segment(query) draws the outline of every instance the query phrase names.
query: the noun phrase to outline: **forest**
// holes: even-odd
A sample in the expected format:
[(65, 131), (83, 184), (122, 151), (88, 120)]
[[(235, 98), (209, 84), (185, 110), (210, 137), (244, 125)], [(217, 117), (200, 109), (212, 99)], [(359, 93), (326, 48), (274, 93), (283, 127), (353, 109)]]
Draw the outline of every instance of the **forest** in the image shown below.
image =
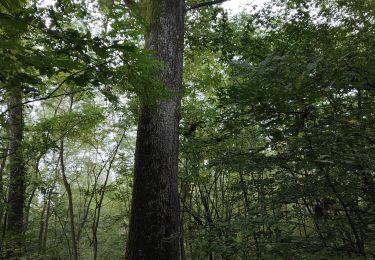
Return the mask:
[(375, 0), (248, 0), (244, 9), (234, 12), (224, 7), (239, 0), (0, 0), (0, 259), (95, 259), (160, 260), (335, 259), (375, 259)]

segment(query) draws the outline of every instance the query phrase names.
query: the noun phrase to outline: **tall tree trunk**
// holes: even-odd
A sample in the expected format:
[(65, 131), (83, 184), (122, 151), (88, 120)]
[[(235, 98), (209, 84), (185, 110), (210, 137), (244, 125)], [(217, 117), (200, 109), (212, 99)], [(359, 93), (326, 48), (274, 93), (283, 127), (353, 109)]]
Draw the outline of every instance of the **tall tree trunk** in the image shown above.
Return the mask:
[(22, 255), (23, 237), (23, 212), (25, 196), (25, 170), (22, 145), (24, 125), (22, 99), (23, 91), (21, 86), (15, 86), (8, 90), (8, 94), (9, 128), (9, 174), (8, 213), (6, 238), (7, 254), (8, 257), (16, 257)]
[(145, 19), (148, 23), (148, 30), (145, 37), (146, 41), (146, 48), (154, 52), (157, 58), (165, 64), (165, 68), (159, 77), (167, 88), (175, 94), (171, 99), (156, 101), (156, 105), (142, 104), (138, 126), (135, 157), (135, 173), (128, 245), (126, 257), (129, 259), (178, 259), (179, 255), (180, 222), (179, 217), (178, 180), (178, 141), (179, 109), (181, 100), (183, 56), (184, 14), (184, 0), (142, 0), (142, 5)]

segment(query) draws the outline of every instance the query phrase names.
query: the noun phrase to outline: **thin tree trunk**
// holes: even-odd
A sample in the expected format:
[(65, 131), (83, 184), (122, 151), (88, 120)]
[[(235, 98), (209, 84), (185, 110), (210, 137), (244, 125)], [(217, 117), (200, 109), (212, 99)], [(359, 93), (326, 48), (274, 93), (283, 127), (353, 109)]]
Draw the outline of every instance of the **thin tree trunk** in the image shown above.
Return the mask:
[(68, 236), (66, 228), (66, 221), (63, 221), (55, 210), (54, 213), (56, 217), (57, 218), (60, 225), (66, 241), (67, 242), (68, 252), (69, 259), (72, 259), (72, 250), (71, 248), (69, 236)]
[[(185, 238), (184, 221), (185, 217), (184, 210), (181, 210), (180, 215), (180, 228), (181, 232), (180, 239), (180, 258), (181, 260), (185, 260), (186, 259), (185, 244)], [(179, 197), (180, 197), (180, 204), (183, 209), (185, 208), (186, 200), (189, 194), (189, 182), (188, 184), (187, 182), (185, 186), (183, 182), (181, 185), (181, 189)]]
[(80, 224), (78, 227), (77, 236), (77, 242), (79, 242), (81, 238), (81, 236), (88, 218), (89, 213), (91, 206), (92, 201), (94, 197), (97, 187), (98, 179), (100, 176), (100, 172), (98, 175), (94, 177), (94, 182), (90, 196), (88, 200), (88, 202), (84, 210), (84, 211), (81, 223)]
[(39, 253), (41, 256), (43, 249), (43, 237), (45, 225), (45, 220), (44, 216), (46, 211), (47, 205), (47, 198), (45, 193), (43, 196), (43, 206), (40, 218), (40, 225), (38, 239), (38, 243)]
[(24, 215), (24, 225), (23, 229), (25, 233), (28, 228), (29, 220), (29, 215), (32, 201), (35, 195), (35, 194), (37, 187), (35, 187), (37, 186), (33, 187), (30, 195), (25, 206)]
[(44, 227), (44, 231), (42, 243), (42, 251), (41, 249), (42, 254), (46, 254), (45, 253), (47, 242), (48, 234), (49, 222), (51, 207), (51, 200), (55, 184), (53, 184), (53, 185), (50, 189), (48, 194), (47, 207), (45, 222)]
[[(246, 184), (244, 178), (243, 173), (240, 169), (239, 174), (240, 180), (240, 184), (244, 198), (245, 214), (248, 217), (250, 217), (249, 211), (250, 209), (250, 204), (248, 192)], [(257, 259), (261, 259), (261, 252), (259, 246), (258, 239), (256, 231), (256, 227), (253, 223), (252, 225), (253, 233), (253, 237), (255, 246), (256, 256), (257, 254)]]
[(6, 164), (6, 160), (8, 153), (8, 143), (7, 146), (3, 151), (1, 155), (2, 159), (1, 158), (0, 169), (0, 256), (2, 255), (3, 235), (5, 226), (3, 224), (6, 220), (4, 219), (5, 215), (4, 216), (5, 210), (5, 205), (6, 201), (4, 192), (4, 188), (3, 177), (5, 169)]
[(73, 260), (78, 260), (78, 249), (75, 230), (74, 215), (73, 202), (73, 198), (70, 184), (69, 183), (66, 175), (64, 159), (64, 142), (63, 137), (60, 141), (60, 162), (61, 170), (63, 181), (64, 186), (66, 190), (68, 198), (68, 204), (69, 216), (71, 232), (70, 231), (72, 246), (72, 254)]
[(9, 135), (9, 154), (8, 158), (9, 170), (9, 184), (7, 222), (6, 242), (7, 250), (7, 257), (17, 257), (22, 255), (23, 241), (23, 224), (24, 212), (23, 214), (25, 195), (25, 170), (22, 145), (24, 128), (23, 111), (22, 101), (23, 91), (21, 86), (15, 86), (8, 91), (8, 97)]
[(98, 251), (98, 246), (97, 231), (98, 225), (96, 224), (97, 212), (95, 212), (94, 217), (94, 222), (92, 226), (92, 231), (93, 239), (92, 243), (93, 251), (93, 259), (95, 260), (97, 259)]
[(142, 0), (145, 19), (148, 23), (148, 31), (145, 37), (146, 43), (146, 49), (153, 51), (158, 59), (164, 63), (165, 67), (160, 76), (161, 80), (174, 95), (167, 100), (158, 100), (155, 105), (143, 104), (140, 110), (140, 116), (138, 126), (135, 157), (135, 170), (132, 206), (128, 244), (126, 258), (130, 260), (135, 259), (179, 259), (179, 249), (180, 231), (178, 185), (178, 143), (179, 109), (181, 101), (183, 54), (184, 19), (184, 0)]
[[(100, 216), (102, 206), (109, 178), (110, 173), (117, 154), (121, 144), (124, 139), (126, 135), (126, 132), (124, 131), (112, 154), (112, 157), (109, 157), (108, 160), (101, 170), (98, 176), (98, 179), (100, 174), (104, 169), (108, 161), (108, 166), (104, 182), (100, 189), (99, 190), (99, 201), (96, 197), (96, 206), (94, 212), (94, 220), (92, 225), (93, 245), (93, 259), (95, 260), (97, 259), (98, 247), (97, 231), (99, 226)], [(97, 184), (97, 179), (96, 182)]]
[(184, 239), (184, 225), (183, 227), (184, 219), (184, 214), (181, 214), (180, 217), (181, 217), (181, 221), (180, 226), (181, 224), (180, 231), (181, 229), (180, 244), (180, 259), (182, 260), (186, 260), (185, 244)]
[(344, 201), (341, 195), (337, 190), (335, 185), (331, 179), (328, 173), (321, 168), (322, 173), (323, 172), (325, 179), (327, 182), (329, 186), (338, 200), (343, 209), (349, 225), (352, 231), (355, 238), (356, 253), (360, 253), (359, 254), (364, 256), (366, 255), (363, 240), (359, 233), (356, 225), (350, 213), (350, 211), (348, 207)]
[[(25, 206), (24, 215), (24, 225), (23, 229), (25, 233), (28, 228), (29, 220), (29, 215), (32, 201), (35, 195), (35, 193), (38, 187), (37, 184), (34, 184), (30, 195)], [(38, 157), (35, 164), (35, 177), (38, 178), (40, 173), (39, 168), (39, 164), (42, 157), (42, 155)]]
[(6, 234), (7, 221), (8, 217), (7, 211), (5, 211), (3, 224), (2, 229), (2, 238), (5, 238)]

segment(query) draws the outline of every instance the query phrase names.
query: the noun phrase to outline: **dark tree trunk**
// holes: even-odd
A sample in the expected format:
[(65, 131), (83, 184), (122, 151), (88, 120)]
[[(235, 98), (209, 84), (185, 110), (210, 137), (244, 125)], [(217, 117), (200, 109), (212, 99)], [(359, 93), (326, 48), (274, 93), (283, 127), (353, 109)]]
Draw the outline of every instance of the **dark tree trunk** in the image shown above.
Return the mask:
[(127, 259), (179, 259), (180, 226), (179, 215), (178, 180), (178, 139), (179, 109), (181, 100), (183, 53), (184, 9), (184, 0), (143, 0), (142, 5), (145, 18), (149, 25), (146, 37), (146, 48), (154, 52), (157, 58), (163, 62), (166, 67), (160, 75), (161, 80), (175, 95), (167, 100), (158, 100), (155, 105), (143, 104), (140, 111), (135, 156), (135, 170), (132, 206), (127, 254)]
[(23, 118), (22, 95), (22, 86), (16, 86), (8, 91), (9, 131), (9, 156), (8, 160), (9, 166), (9, 182), (7, 230), (6, 235), (7, 253), (8, 257), (19, 256), (22, 254), (23, 234), (23, 212), (25, 196), (25, 171), (22, 145), (24, 125)]

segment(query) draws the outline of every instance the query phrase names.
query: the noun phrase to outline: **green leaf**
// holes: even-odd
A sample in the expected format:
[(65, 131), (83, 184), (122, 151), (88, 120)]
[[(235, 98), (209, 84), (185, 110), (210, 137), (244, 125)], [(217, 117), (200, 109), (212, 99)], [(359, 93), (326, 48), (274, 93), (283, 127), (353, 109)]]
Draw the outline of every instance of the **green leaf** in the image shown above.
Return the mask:
[(106, 89), (101, 89), (100, 91), (108, 100), (109, 101), (115, 103), (117, 103), (119, 99), (117, 99), (119, 98), (110, 91)]
[(27, 23), (24, 22), (20, 20), (14, 18), (5, 14), (0, 14), (0, 26), (4, 29), (9, 33), (15, 34), (18, 33), (22, 33), (26, 31), (27, 29)]
[(2, 40), (4, 41), (0, 41), (0, 49), (22, 49), (24, 48), (20, 45), (14, 40)]
[(57, 67), (67, 69), (69, 70), (74, 69), (80, 69), (82, 68), (82, 64), (78, 62), (68, 59), (58, 59), (54, 60), (54, 65)]
[(10, 12), (14, 12), (20, 10), (25, 2), (26, 1), (20, 0), (0, 0), (0, 5), (8, 11)]
[(129, 52), (133, 52), (138, 48), (135, 45), (129, 44), (116, 45), (118, 44), (114, 45), (113, 45), (108, 49), (115, 49)]

